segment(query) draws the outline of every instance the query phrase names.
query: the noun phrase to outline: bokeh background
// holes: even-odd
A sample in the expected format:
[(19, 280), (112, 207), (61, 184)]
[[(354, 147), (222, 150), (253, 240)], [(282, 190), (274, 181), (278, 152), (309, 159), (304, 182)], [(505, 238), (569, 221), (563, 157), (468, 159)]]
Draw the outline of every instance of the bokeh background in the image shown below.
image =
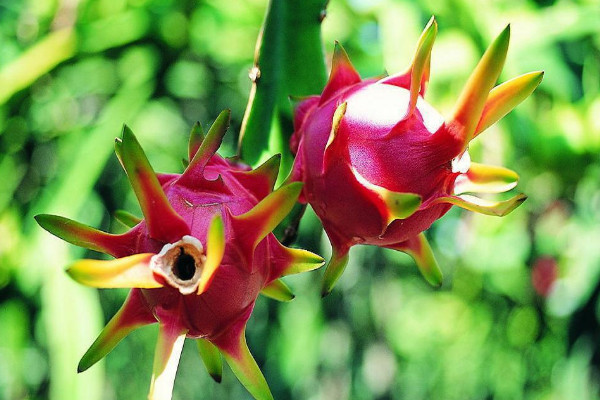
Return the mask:
[[(427, 232), (446, 277), (441, 291), (428, 287), (407, 255), (370, 247), (353, 247), (350, 264), (334, 292), (324, 300), (318, 295), (322, 270), (287, 279), (298, 297), (286, 304), (260, 297), (248, 328), (248, 342), (277, 399), (534, 399), (539, 400), (598, 399), (600, 390), (600, 2), (596, 0), (410, 0), (331, 0), (322, 30), (328, 60), (335, 40), (342, 42), (363, 77), (405, 69), (421, 30), (433, 13), (439, 22), (439, 35), (433, 52), (431, 85), (426, 99), (448, 116), (464, 82), (486, 47), (507, 22), (512, 23), (512, 40), (502, 80), (533, 70), (546, 70), (545, 79), (533, 96), (471, 144), (473, 160), (511, 167), (522, 176), (517, 190), (528, 194), (529, 201), (505, 218), (494, 218), (453, 209)], [(102, 363), (77, 376), (76, 363), (124, 299), (126, 291), (88, 289), (71, 282), (62, 270), (74, 258), (96, 256), (56, 239), (35, 225), (32, 217), (40, 212), (60, 214), (114, 232), (122, 229), (111, 216), (117, 208), (141, 214), (112, 149), (123, 122), (133, 128), (157, 171), (180, 172), (189, 129), (196, 120), (209, 124), (223, 108), (231, 108), (233, 122), (221, 152), (232, 156), (248, 96), (255, 43), (268, 1), (264, 0), (0, 0), (0, 399), (139, 399), (147, 397), (157, 326), (144, 327), (126, 338)], [(250, 399), (227, 367), (220, 386), (209, 379), (193, 346), (185, 346), (175, 385), (174, 399)], [(330, 248), (315, 216), (309, 211), (302, 221), (298, 244), (327, 256)]]

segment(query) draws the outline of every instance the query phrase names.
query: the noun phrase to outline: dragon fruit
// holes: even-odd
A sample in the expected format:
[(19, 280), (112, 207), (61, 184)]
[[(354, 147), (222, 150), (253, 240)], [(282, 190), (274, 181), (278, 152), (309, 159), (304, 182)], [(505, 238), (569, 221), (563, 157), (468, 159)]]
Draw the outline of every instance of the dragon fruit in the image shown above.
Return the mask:
[(303, 98), (295, 105), (294, 130), (290, 144), (296, 159), (288, 181), (305, 182), (300, 199), (310, 204), (321, 221), (332, 245), (332, 254), (325, 273), (322, 290), (323, 295), (329, 293), (347, 265), (349, 248), (358, 244), (376, 245), (404, 252), (412, 256), (427, 281), (434, 285), (442, 284), (442, 275), (423, 232), (454, 205), (485, 214), (501, 216), (508, 214), (526, 199), (526, 195), (519, 194), (505, 201), (493, 201), (476, 197), (468, 193), (502, 193), (516, 186), (518, 178), (516, 172), (500, 167), (471, 163), (468, 151), (470, 141), (530, 95), (541, 81), (544, 72), (534, 72), (526, 74), (494, 87), (503, 66), (508, 48), (511, 27), (506, 27), (486, 51), (468, 81), (448, 122), (423, 98), (430, 74), (431, 51), (437, 31), (437, 25), (433, 17), (421, 35), (413, 60), (406, 72), (380, 79), (361, 79), (341, 46), (336, 43), (329, 80), (321, 95)]
[(139, 201), (144, 219), (138, 219), (129, 214), (120, 213), (120, 220), (130, 224), (131, 229), (123, 234), (109, 234), (59, 216), (39, 215), (35, 218), (43, 228), (68, 242), (113, 256), (115, 260), (79, 260), (70, 266), (66, 272), (75, 280), (86, 285), (99, 288), (132, 288), (123, 306), (107, 325), (79, 362), (78, 372), (86, 370), (112, 350), (120, 340), (138, 327), (158, 322), (159, 334), (155, 355), (149, 398), (163, 400), (171, 398), (177, 366), (185, 337), (196, 339), (201, 356), (211, 376), (220, 382), (222, 367), (221, 353), (243, 385), (256, 399), (273, 399), (267, 384), (246, 345), (245, 328), (259, 293), (284, 301), (293, 299), (291, 291), (279, 277), (315, 269), (323, 264), (322, 258), (307, 251), (285, 247), (270, 232), (288, 213), (296, 202), (301, 190), (302, 183), (288, 184), (272, 191), (279, 169), (279, 157), (275, 156), (254, 170), (243, 164), (216, 155), (229, 122), (229, 111), (223, 111), (205, 136), (199, 123), (192, 129), (189, 145), (189, 163), (183, 174), (155, 174), (133, 133), (125, 125), (121, 139), (116, 140), (116, 152)]

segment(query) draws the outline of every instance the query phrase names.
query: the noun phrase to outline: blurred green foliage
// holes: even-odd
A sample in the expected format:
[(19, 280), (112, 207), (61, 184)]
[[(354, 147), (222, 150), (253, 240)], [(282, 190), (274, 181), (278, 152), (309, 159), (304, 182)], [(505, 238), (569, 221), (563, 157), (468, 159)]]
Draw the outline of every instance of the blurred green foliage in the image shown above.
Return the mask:
[[(408, 256), (371, 247), (352, 248), (351, 264), (331, 296), (319, 298), (319, 272), (288, 279), (298, 298), (286, 305), (260, 298), (248, 328), (248, 341), (277, 399), (596, 399), (600, 393), (600, 75), (600, 3), (596, 0), (420, 0), (331, 0), (322, 27), (327, 54), (331, 54), (334, 39), (342, 42), (363, 77), (398, 71), (406, 67), (422, 27), (434, 13), (441, 29), (432, 56), (432, 78), (427, 100), (448, 114), (469, 73), (492, 38), (510, 21), (513, 34), (503, 80), (531, 70), (545, 69), (545, 80), (533, 96), (472, 144), (471, 155), (475, 161), (508, 166), (521, 174), (519, 187), (530, 199), (510, 216), (500, 219), (452, 210), (428, 232), (447, 279), (441, 292), (427, 287)], [(62, 271), (66, 264), (85, 252), (55, 239), (34, 225), (32, 216), (40, 212), (57, 213), (110, 231), (120, 229), (110, 216), (119, 207), (140, 214), (111, 148), (123, 122), (135, 131), (156, 170), (179, 172), (189, 130), (194, 121), (211, 122), (223, 108), (232, 108), (232, 124), (221, 153), (235, 154), (238, 133), (251, 86), (248, 73), (252, 67), (255, 43), (267, 4), (265, 0), (196, 1), (186, 0), (0, 0), (0, 399), (145, 399), (149, 382), (156, 326), (144, 327), (127, 338), (103, 362), (83, 374), (74, 373), (79, 358), (124, 299), (125, 291), (88, 289), (70, 282)], [(175, 399), (214, 398), (248, 399), (249, 395), (228, 370), (220, 386), (209, 379), (193, 346), (185, 346), (175, 386)], [(330, 248), (315, 216), (309, 211), (302, 222), (297, 244), (326, 255)], [(539, 283), (556, 272), (557, 278), (549, 292)]]

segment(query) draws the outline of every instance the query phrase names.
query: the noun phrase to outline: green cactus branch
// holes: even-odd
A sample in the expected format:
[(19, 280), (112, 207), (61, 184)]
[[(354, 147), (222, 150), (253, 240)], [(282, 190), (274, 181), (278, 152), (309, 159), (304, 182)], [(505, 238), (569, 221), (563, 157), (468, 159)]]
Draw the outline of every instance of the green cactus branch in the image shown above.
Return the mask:
[(280, 180), (284, 178), (290, 170), (292, 159), (288, 144), (292, 131), (291, 107), (289, 96), (302, 96), (320, 93), (326, 81), (326, 73), (320, 27), (325, 14), (326, 0), (308, 0), (304, 1), (286, 0), (270, 0), (263, 27), (258, 39), (255, 57), (255, 65), (250, 74), (253, 84), (240, 135), (239, 151), (242, 158), (254, 167), (276, 153), (282, 153), (282, 164)]

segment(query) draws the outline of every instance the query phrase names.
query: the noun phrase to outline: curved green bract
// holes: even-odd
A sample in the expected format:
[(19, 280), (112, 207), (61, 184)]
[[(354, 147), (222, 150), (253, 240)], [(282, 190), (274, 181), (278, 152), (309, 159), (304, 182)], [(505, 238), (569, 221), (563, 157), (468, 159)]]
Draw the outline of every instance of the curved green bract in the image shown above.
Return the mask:
[(261, 290), (261, 294), (272, 299), (283, 302), (288, 302), (294, 299), (295, 296), (287, 284), (280, 279), (276, 279), (270, 283)]
[(209, 341), (205, 339), (200, 338), (196, 340), (198, 351), (207, 371), (212, 378), (215, 382), (220, 383), (222, 379), (222, 375), (223, 365), (221, 354), (218, 348)]

